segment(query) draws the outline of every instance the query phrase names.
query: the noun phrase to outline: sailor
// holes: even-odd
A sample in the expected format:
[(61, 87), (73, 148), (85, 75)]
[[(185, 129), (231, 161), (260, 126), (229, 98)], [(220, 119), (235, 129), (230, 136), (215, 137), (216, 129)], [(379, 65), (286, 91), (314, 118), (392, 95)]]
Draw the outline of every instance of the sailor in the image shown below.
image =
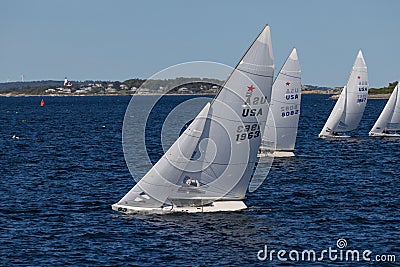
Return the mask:
[(191, 177), (188, 179), (187, 178), (186, 184), (190, 186), (192, 186), (199, 187), (199, 183), (198, 180)]

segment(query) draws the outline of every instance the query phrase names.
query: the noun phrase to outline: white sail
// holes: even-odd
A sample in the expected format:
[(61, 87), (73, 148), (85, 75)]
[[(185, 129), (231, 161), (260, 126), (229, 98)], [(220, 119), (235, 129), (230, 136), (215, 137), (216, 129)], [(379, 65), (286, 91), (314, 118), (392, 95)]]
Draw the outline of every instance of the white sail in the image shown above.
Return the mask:
[(337, 133), (341, 133), (351, 131), (357, 128), (364, 112), (368, 96), (368, 76), (366, 64), (361, 51), (361, 49), (358, 53), (347, 83), (329, 117), (319, 136), (320, 137), (335, 137)]
[(271, 102), (266, 125), (264, 132), (260, 149), (260, 155), (268, 155), (264, 152), (276, 151), (275, 156), (279, 155), (279, 151), (285, 155), (290, 155), (288, 153), (283, 152), (293, 151), (295, 146), (299, 118), (300, 116), (301, 92), (301, 71), (296, 49), (294, 48), (284, 64), (274, 82), (272, 89)]
[(400, 131), (400, 101), (398, 84), (394, 89), (391, 95), (382, 112), (374, 125), (369, 133), (370, 136), (383, 136), (387, 135), (394, 136), (400, 136), (400, 135), (396, 134), (390, 134), (389, 131)]
[(342, 91), (329, 117), (328, 118), (324, 127), (320, 134), (320, 138), (322, 134), (323, 135), (333, 135), (332, 132), (335, 131), (340, 122), (343, 117), (343, 114), (345, 114), (346, 104), (347, 87), (345, 86)]
[(214, 100), (203, 109), (191, 124), (166, 153), (140, 181), (118, 203), (113, 205), (113, 209), (124, 211), (135, 207), (152, 208), (162, 208), (166, 206), (191, 207), (202, 207), (216, 200), (243, 200), (257, 159), (257, 152), (261, 142), (261, 136), (264, 129), (268, 111), (268, 103), (270, 99), (274, 67), (269, 25), (266, 26), (248, 50), (229, 77), (221, 90)]

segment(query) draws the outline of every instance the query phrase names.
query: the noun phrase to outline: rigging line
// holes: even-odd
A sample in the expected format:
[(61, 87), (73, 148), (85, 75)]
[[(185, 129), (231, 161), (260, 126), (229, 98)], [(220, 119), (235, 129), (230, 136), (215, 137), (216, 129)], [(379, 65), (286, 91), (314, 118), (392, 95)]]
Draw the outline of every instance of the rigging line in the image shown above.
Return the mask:
[[(216, 187), (214, 183), (211, 187), (210, 184), (214, 182), (216, 180), (205, 183), (203, 184), (207, 185), (207, 190), (215, 194), (219, 194), (221, 191), (224, 192), (226, 191), (226, 188), (222, 188), (217, 186)], [(224, 196), (220, 196), (223, 197), (231, 192), (231, 191), (236, 185), (236, 184), (227, 192), (226, 192)], [(243, 176), (243, 174), (237, 182), (238, 184), (239, 182)], [(233, 195), (238, 197), (240, 196), (236, 194)], [(218, 177), (220, 176), (216, 177), (214, 178), (216, 179), (220, 178)], [(217, 191), (215, 191), (215, 189), (219, 190), (219, 192)], [(244, 175), (244, 172), (243, 173)], [(215, 176), (215, 173), (214, 174)], [(210, 176), (211, 178), (211, 175)]]
[[(256, 118), (256, 120), (252, 122), (246, 122), (239, 120), (228, 119), (223, 117), (219, 117), (219, 116), (213, 114), (213, 117), (215, 117), (220, 119), (229, 121), (234, 122), (246, 124), (252, 124), (257, 123), (259, 124), (266, 121), (267, 120), (262, 120), (262, 121)], [(251, 107), (247, 105), (249, 108)]]
[(209, 165), (211, 171), (214, 176), (215, 179), (218, 179), (218, 177), (212, 167), (212, 163), (211, 165)]
[[(284, 126), (276, 127), (276, 126), (273, 128), (280, 129), (282, 128), (287, 129), (294, 129), (298, 127), (282, 127)], [(268, 126), (270, 126), (269, 124)]]
[(221, 163), (211, 162), (201, 161), (204, 163), (210, 163), (210, 165), (213, 164), (221, 166), (225, 166), (232, 165), (230, 166), (239, 165), (246, 165), (248, 163), (254, 163), (257, 161), (250, 161), (235, 163), (236, 164), (230, 163)]
[[(208, 166), (211, 166), (213, 164), (221, 166), (227, 166), (232, 165), (230, 166), (241, 165), (246, 165), (248, 163), (254, 163), (257, 161), (248, 161), (236, 163), (220, 163), (207, 161), (201, 160), (195, 160), (198, 162), (202, 163), (211, 164)], [(179, 163), (186, 163), (186, 161), (175, 161), (163, 156), (165, 158), (169, 161)], [(173, 165), (172, 163), (171, 165)]]
[(237, 70), (241, 72), (242, 72), (253, 75), (263, 77), (273, 78), (273, 76), (267, 75), (258, 74), (243, 70), (238, 68)]
[(290, 75), (282, 72), (278, 74), (282, 75), (293, 78), (300, 79), (302, 78), (300, 77), (299, 77), (291, 75)]
[(280, 101), (272, 99), (271, 102), (271, 107), (273, 105), (272, 101), (276, 102), (277, 103), (283, 104), (296, 105), (300, 105), (300, 102), (299, 104), (297, 103), (292, 103), (288, 102), (290, 103), (286, 102)]

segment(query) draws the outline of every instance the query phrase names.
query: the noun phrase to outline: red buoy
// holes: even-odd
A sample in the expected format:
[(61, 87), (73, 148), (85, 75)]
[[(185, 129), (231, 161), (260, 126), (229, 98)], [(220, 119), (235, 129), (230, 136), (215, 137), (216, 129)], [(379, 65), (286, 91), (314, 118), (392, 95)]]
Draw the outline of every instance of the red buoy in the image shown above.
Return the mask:
[(45, 103), (44, 104), (44, 99), (42, 99), (40, 103), (40, 106), (43, 107)]

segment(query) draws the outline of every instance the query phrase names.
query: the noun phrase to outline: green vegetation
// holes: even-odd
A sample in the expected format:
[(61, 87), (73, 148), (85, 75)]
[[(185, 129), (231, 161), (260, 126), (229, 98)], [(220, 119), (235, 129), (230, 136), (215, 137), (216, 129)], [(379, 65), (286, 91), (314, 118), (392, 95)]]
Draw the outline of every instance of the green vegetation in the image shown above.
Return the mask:
[[(15, 95), (101, 95), (132, 95), (136, 93), (143, 94), (215, 94), (219, 90), (223, 83), (223, 81), (216, 79), (192, 77), (194, 78), (180, 77), (164, 80), (158, 79), (147, 80), (138, 78), (130, 79), (122, 82), (118, 81), (72, 81), (72, 86), (68, 87), (63, 86), (64, 81), (42, 81), (10, 83), (6, 83), (0, 84), (0, 91), (2, 94)], [(372, 95), (385, 94), (391, 94), (398, 81), (390, 83), (388, 86), (381, 88), (370, 88), (368, 93)], [(304, 92), (310, 89), (326, 91), (326, 88), (309, 85), (304, 85)]]
[(134, 79), (130, 79), (123, 82), (123, 84), (124, 84), (130, 88), (134, 87), (138, 88), (147, 80), (143, 79), (136, 78)]
[(398, 82), (396, 81), (397, 82), (388, 83), (390, 84), (386, 87), (380, 88), (370, 88), (369, 90), (369, 94), (391, 94), (396, 86)]
[[(72, 86), (64, 86), (62, 81), (42, 81), (10, 84), (0, 84), (0, 92), (7, 95), (106, 95), (132, 95), (136, 93), (143, 94), (194, 94), (215, 94), (223, 83), (221, 80), (205, 78), (195, 78), (177, 77), (178, 78), (163, 80), (146, 80), (137, 78), (127, 80), (122, 82), (118, 81), (72, 81)], [(4, 85), (2, 90), (1, 85)]]
[(143, 84), (141, 89), (148, 89), (154, 92), (162, 92), (160, 91), (171, 93), (179, 93), (180, 89), (186, 88), (185, 90), (191, 91), (194, 93), (199, 93), (216, 92), (211, 88), (214, 86), (218, 87), (223, 84), (223, 81), (215, 79), (205, 78), (196, 78), (178, 77), (174, 79), (160, 80), (148, 80)]

